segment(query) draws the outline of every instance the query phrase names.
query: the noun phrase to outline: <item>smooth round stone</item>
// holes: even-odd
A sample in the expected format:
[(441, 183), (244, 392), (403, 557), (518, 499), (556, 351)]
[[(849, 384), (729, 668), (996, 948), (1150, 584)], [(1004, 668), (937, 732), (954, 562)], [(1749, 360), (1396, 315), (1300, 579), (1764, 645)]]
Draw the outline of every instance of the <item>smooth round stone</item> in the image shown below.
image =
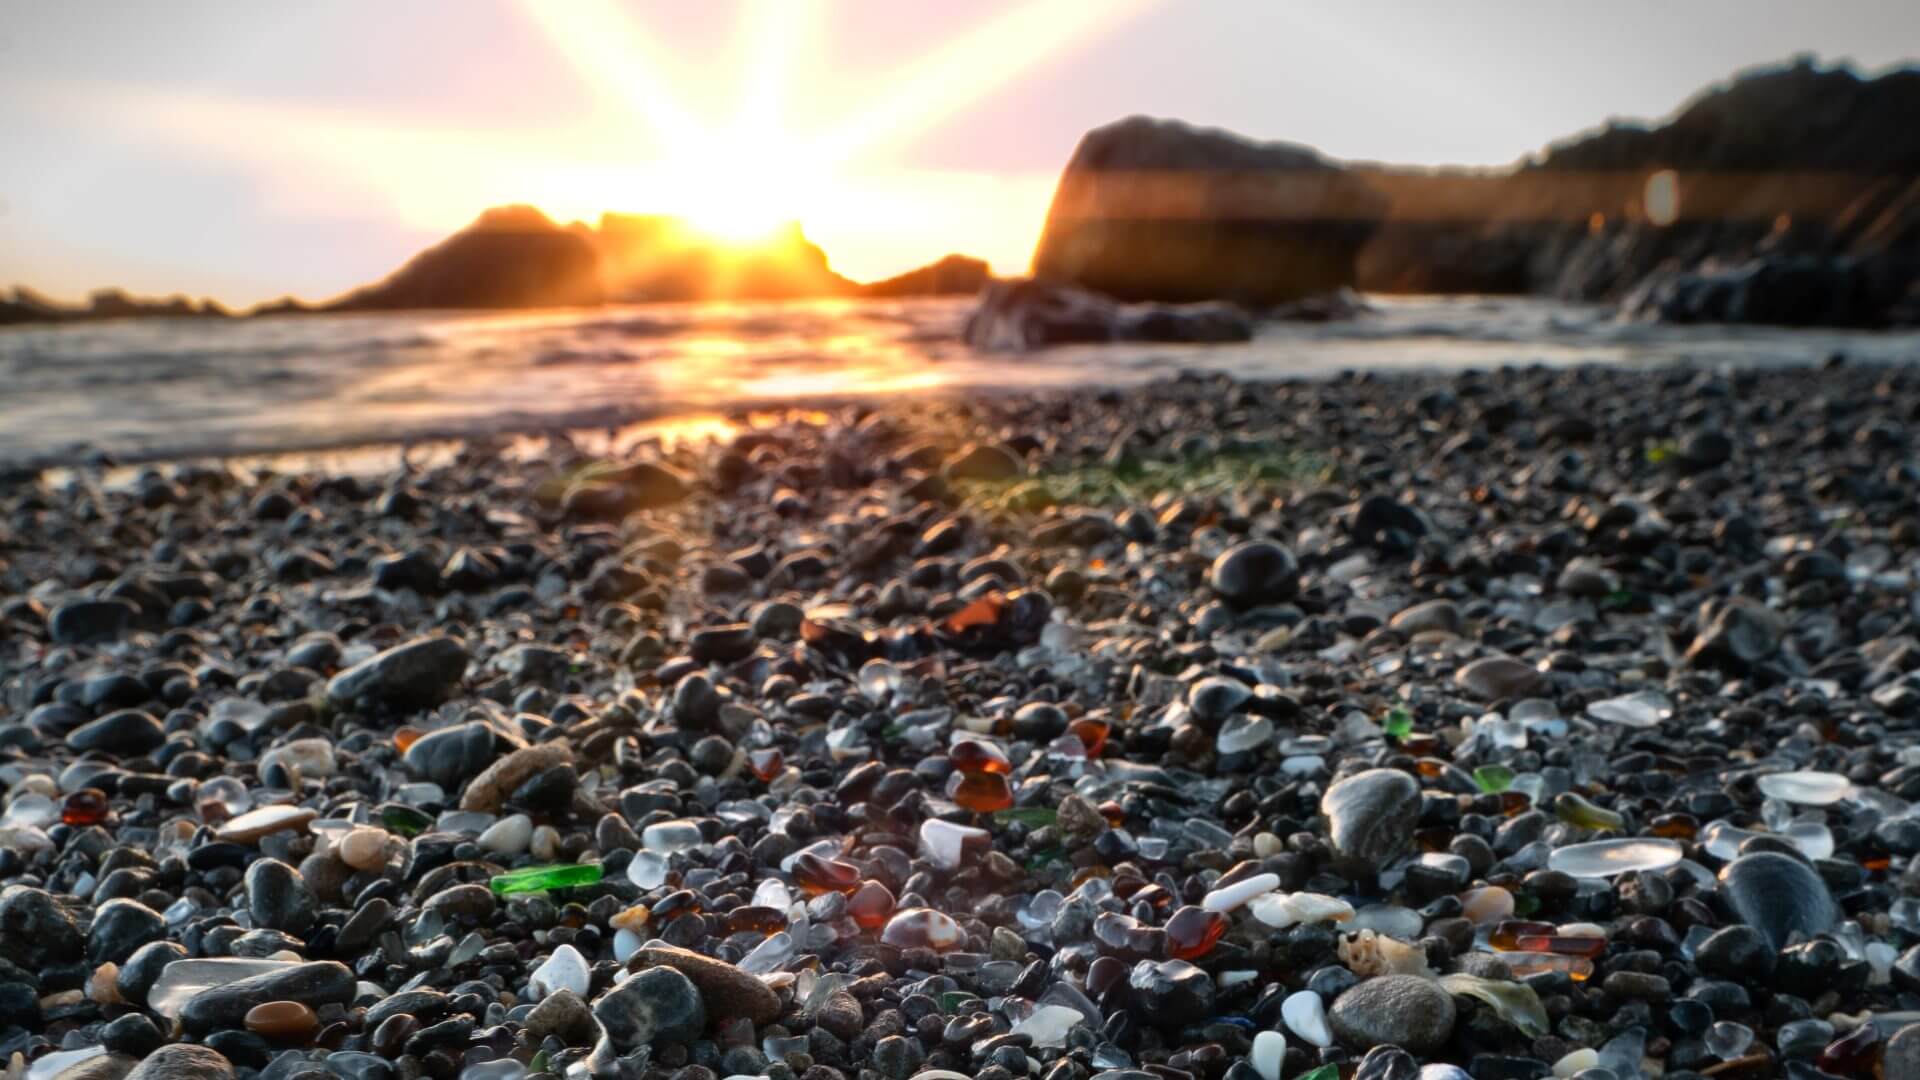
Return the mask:
[[(242, 1026), (247, 1013), (256, 1005), (281, 1000), (297, 1001), (310, 1006), (347, 1003), (353, 998), (356, 981), (350, 969), (338, 962), (321, 961), (278, 966), (265, 972), (201, 990), (182, 1005), (179, 1015), (180, 1022), (191, 1035)], [(270, 961), (250, 961), (244, 963), (266, 964)]]
[(340, 839), (337, 845), (337, 853), (342, 862), (357, 870), (366, 871), (377, 871), (386, 864), (390, 836), (384, 830), (373, 828), (356, 828)]
[(87, 955), (95, 963), (124, 964), (140, 947), (166, 938), (166, 926), (163, 916), (136, 900), (118, 897), (107, 901), (97, 909), (87, 937)]
[(428, 707), (439, 704), (463, 678), (470, 659), (464, 647), (449, 637), (429, 636), (394, 646), (334, 675), (327, 685), (326, 697), (335, 708), (347, 708), (361, 701), (399, 707)]
[(318, 899), (296, 869), (277, 860), (264, 858), (250, 864), (244, 877), (249, 911), (256, 927), (278, 930), (297, 935), (311, 928), (315, 920)]
[(474, 721), (428, 732), (413, 742), (403, 754), (403, 763), (412, 772), (446, 788), (456, 788), (486, 768), (493, 758), (496, 742), (493, 730), (485, 723)]
[[(643, 960), (649, 964), (669, 966), (687, 976), (697, 988), (710, 1013), (730, 1018), (743, 1017), (758, 1025), (770, 1023), (779, 1016), (782, 1007), (779, 997), (755, 975), (737, 966), (692, 950), (655, 943), (644, 947)], [(769, 941), (786, 935), (776, 934)]]
[(1520, 660), (1506, 656), (1490, 656), (1471, 662), (1456, 671), (1454, 679), (1456, 685), (1471, 696), (1487, 701), (1526, 697), (1540, 687), (1544, 676), (1535, 667)]
[(1516, 909), (1516, 902), (1513, 894), (1506, 889), (1498, 886), (1489, 886), (1473, 890), (1462, 897), (1462, 916), (1477, 925), (1488, 925), (1511, 917)]
[(1286, 1044), (1285, 1036), (1277, 1031), (1268, 1030), (1257, 1033), (1254, 1037), (1248, 1060), (1264, 1080), (1281, 1080)]
[(1677, 841), (1654, 838), (1623, 838), (1568, 845), (1554, 850), (1548, 858), (1548, 868), (1577, 877), (1602, 878), (1638, 870), (1660, 870), (1677, 864), (1684, 856), (1684, 848)]
[(533, 835), (533, 823), (530, 817), (524, 814), (512, 814), (494, 823), (481, 832), (476, 841), (482, 848), (495, 853), (510, 856), (527, 852)]
[(1370, 769), (1333, 784), (1323, 795), (1320, 806), (1329, 819), (1329, 835), (1335, 854), (1348, 874), (1370, 876), (1409, 847), (1420, 812), (1420, 788), (1411, 776), (1394, 769)]
[(1740, 921), (1764, 933), (1776, 951), (1785, 947), (1792, 932), (1799, 931), (1810, 937), (1832, 930), (1840, 921), (1841, 911), (1824, 883), (1811, 867), (1796, 857), (1774, 852), (1758, 852), (1735, 859), (1719, 872), (1719, 897), (1734, 916)]
[(148, 713), (136, 710), (122, 710), (83, 725), (66, 735), (66, 745), (77, 752), (100, 751), (120, 756), (135, 756), (157, 748), (166, 740), (165, 730), (157, 719)]
[(318, 816), (314, 809), (289, 805), (272, 805), (253, 810), (231, 819), (219, 827), (215, 834), (217, 839), (237, 843), (253, 843), (272, 833), (293, 829), (303, 829)]
[(594, 1016), (615, 1048), (624, 1052), (659, 1042), (691, 1042), (706, 1029), (707, 1015), (702, 997), (690, 978), (671, 966), (658, 966), (641, 971), (601, 996), (592, 1006)]
[(1417, 1053), (1429, 1053), (1444, 1044), (1452, 1032), (1457, 1013), (1451, 995), (1432, 980), (1412, 975), (1384, 975), (1363, 981), (1339, 996), (1329, 1013), (1332, 1029), (1343, 1042), (1360, 1047), (1395, 1046)]
[(1225, 888), (1216, 889), (1205, 894), (1200, 905), (1206, 911), (1230, 912), (1242, 906), (1253, 898), (1278, 889), (1281, 881), (1277, 874), (1266, 873), (1253, 876)]
[(283, 1042), (305, 1042), (318, 1027), (318, 1016), (310, 1006), (294, 1001), (265, 1002), (249, 1010), (244, 1017), (244, 1025), (247, 1030), (272, 1040)]
[(231, 1063), (223, 1054), (209, 1047), (189, 1044), (174, 1044), (161, 1047), (149, 1054), (123, 1080), (231, 1080), (236, 1075)]
[(1830, 805), (1848, 796), (1853, 790), (1853, 784), (1840, 774), (1815, 771), (1796, 771), (1772, 774), (1760, 777), (1756, 782), (1759, 790), (1768, 797), (1800, 805)]
[(1309, 990), (1301, 990), (1290, 995), (1282, 1001), (1281, 1013), (1283, 1023), (1293, 1034), (1311, 1045), (1322, 1048), (1332, 1046), (1334, 1039), (1333, 1031), (1329, 1025), (1324, 1003), (1319, 994)]
[(1292, 599), (1297, 592), (1300, 574), (1298, 560), (1290, 550), (1278, 544), (1262, 540), (1252, 540), (1234, 546), (1221, 553), (1210, 566), (1209, 581), (1215, 592), (1230, 604), (1242, 608), (1283, 602)]

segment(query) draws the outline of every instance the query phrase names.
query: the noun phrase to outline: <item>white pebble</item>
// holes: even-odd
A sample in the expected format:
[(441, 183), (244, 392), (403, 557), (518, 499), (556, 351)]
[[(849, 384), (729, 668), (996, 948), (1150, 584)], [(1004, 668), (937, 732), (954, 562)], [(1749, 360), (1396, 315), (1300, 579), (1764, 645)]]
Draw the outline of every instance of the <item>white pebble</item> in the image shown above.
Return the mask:
[(1282, 1004), (1282, 1018), (1287, 1028), (1300, 1038), (1315, 1046), (1324, 1048), (1333, 1045), (1334, 1038), (1329, 1026), (1323, 1002), (1318, 993), (1308, 990), (1302, 990), (1287, 997)]
[(1274, 891), (1280, 886), (1280, 879), (1277, 874), (1264, 873), (1253, 876), (1235, 884), (1208, 892), (1202, 899), (1201, 907), (1207, 911), (1230, 912), (1240, 907), (1255, 897)]
[(478, 845), (484, 849), (498, 854), (510, 856), (521, 854), (527, 850), (534, 831), (531, 818), (524, 814), (515, 814), (499, 820), (486, 828), (477, 838)]
[(561, 989), (571, 990), (584, 998), (590, 989), (591, 971), (583, 955), (571, 943), (558, 947), (549, 958), (535, 969), (530, 978), (530, 988), (534, 997), (544, 998)]
[(559, 859), (561, 836), (556, 828), (544, 825), (533, 829), (530, 839), (530, 849), (534, 857), (544, 863), (550, 863)]
[(1250, 1055), (1251, 1064), (1264, 1080), (1280, 1080), (1286, 1045), (1285, 1036), (1277, 1031), (1260, 1031), (1253, 1039)]

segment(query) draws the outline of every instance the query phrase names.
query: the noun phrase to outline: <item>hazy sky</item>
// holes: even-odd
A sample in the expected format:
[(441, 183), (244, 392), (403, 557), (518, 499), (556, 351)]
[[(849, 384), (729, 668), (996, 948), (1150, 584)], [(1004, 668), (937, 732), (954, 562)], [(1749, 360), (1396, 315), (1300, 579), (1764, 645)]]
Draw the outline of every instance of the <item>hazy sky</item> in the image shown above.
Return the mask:
[(0, 284), (20, 281), (69, 298), (110, 283), (144, 293), (183, 291), (243, 304), (286, 293), (322, 298), (376, 277), (491, 204), (529, 201), (562, 218), (595, 217), (601, 209), (688, 211), (719, 227), (749, 228), (767, 216), (795, 212), (841, 271), (862, 279), (896, 272), (954, 250), (984, 255), (1003, 273), (1024, 268), (1059, 169), (1084, 130), (1132, 113), (1160, 114), (1315, 146), (1333, 156), (1415, 163), (1503, 164), (1612, 116), (1657, 118), (1737, 68), (1804, 52), (1874, 70), (1920, 57), (1920, 1), (1902, 0), (1609, 0), (1605, 2), (1187, 0), (325, 0), (313, 4), (0, 0)]

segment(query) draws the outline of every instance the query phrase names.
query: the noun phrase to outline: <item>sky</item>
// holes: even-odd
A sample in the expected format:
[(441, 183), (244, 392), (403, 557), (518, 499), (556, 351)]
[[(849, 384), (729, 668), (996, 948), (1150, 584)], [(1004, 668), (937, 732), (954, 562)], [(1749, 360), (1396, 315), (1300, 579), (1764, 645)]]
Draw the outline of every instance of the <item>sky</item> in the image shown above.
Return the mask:
[(1909, 0), (1447, 0), (698, 0), (327, 0), (318, 4), (5, 0), (0, 6), (0, 279), (70, 299), (110, 284), (141, 294), (190, 293), (241, 306), (287, 294), (322, 299), (379, 277), (494, 204), (529, 202), (562, 220), (595, 219), (603, 210), (683, 213), (720, 233), (749, 235), (774, 220), (795, 216), (843, 274), (872, 280), (960, 251), (986, 257), (1001, 274), (1026, 268), (1060, 169), (1085, 130), (1136, 112), (1311, 145), (1334, 157), (1416, 164), (1504, 165), (1613, 117), (1657, 119), (1737, 69), (1806, 53), (1871, 72), (1920, 58), (1920, 4)]

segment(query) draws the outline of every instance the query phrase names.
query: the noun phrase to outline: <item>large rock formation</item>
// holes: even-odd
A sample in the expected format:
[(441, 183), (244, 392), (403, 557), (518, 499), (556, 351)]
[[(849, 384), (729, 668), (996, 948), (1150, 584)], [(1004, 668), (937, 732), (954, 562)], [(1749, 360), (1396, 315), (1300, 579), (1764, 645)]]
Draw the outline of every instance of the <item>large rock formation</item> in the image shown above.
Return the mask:
[(963, 339), (976, 349), (993, 352), (1019, 352), (1051, 346), (1131, 341), (1212, 344), (1250, 340), (1254, 328), (1247, 311), (1225, 301), (1187, 304), (1122, 304), (1098, 293), (1048, 280), (1019, 279), (992, 282), (981, 292), (979, 302), (964, 326)]
[(1307, 148), (1281, 143), (1257, 143), (1220, 130), (1197, 128), (1175, 121), (1133, 116), (1084, 135), (1061, 177), (1034, 260), (1035, 277), (1094, 290), (1124, 301), (1191, 302), (1221, 299), (1264, 308), (1355, 283), (1355, 256), (1386, 210), (1386, 199), (1371, 186)]
[(534, 207), (517, 205), (487, 210), (470, 226), (416, 256), (383, 281), (354, 291), (325, 308), (338, 311), (554, 307), (598, 304), (604, 297), (599, 261), (592, 238), (558, 226)]
[(1379, 291), (1530, 292), (1577, 300), (1618, 300), (1639, 289), (1634, 310), (1664, 317), (1823, 325), (1879, 325), (1911, 318), (1920, 263), (1920, 99), (1920, 71), (1906, 70), (1871, 79), (1802, 62), (1748, 73), (1698, 96), (1665, 123), (1651, 128), (1621, 124), (1554, 146), (1538, 161), (1507, 172), (1439, 172), (1367, 167), (1361, 173), (1391, 198), (1388, 219), (1358, 260), (1362, 287)]
[(878, 298), (977, 294), (993, 280), (988, 265), (985, 261), (958, 254), (952, 254), (926, 266), (889, 278), (859, 286), (860, 295)]

